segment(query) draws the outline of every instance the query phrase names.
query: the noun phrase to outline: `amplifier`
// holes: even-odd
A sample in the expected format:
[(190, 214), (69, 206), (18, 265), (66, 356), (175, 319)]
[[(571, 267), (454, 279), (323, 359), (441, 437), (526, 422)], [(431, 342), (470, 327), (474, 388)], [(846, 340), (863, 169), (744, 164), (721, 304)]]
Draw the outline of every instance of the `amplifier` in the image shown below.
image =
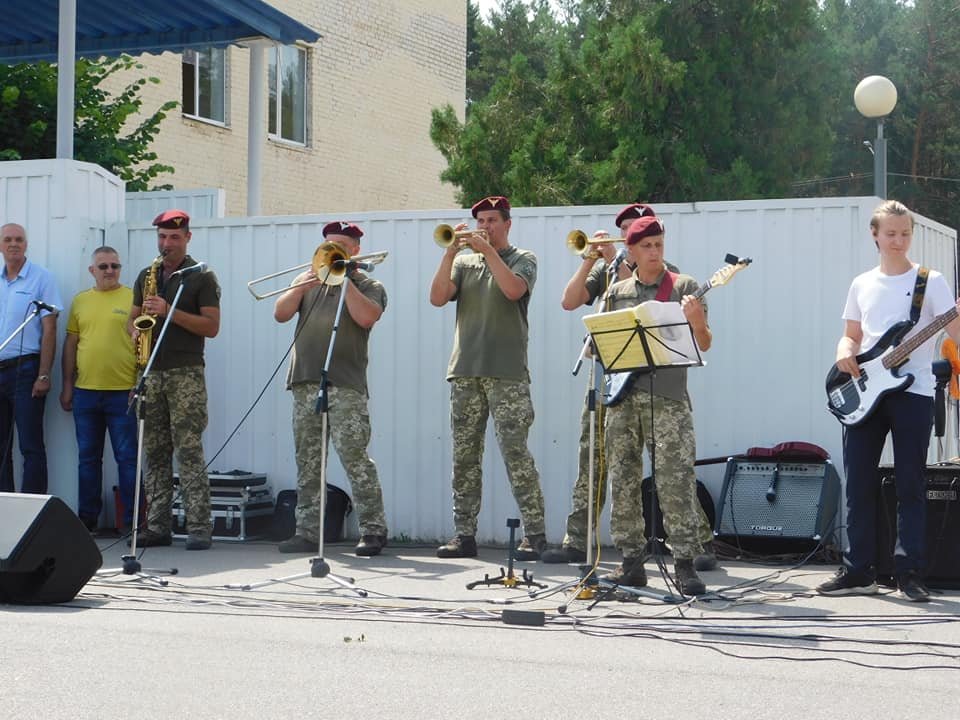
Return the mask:
[[(930, 587), (955, 589), (960, 588), (960, 465), (945, 465), (928, 466), (925, 472), (926, 488), (926, 581)], [(880, 466), (880, 481), (877, 508), (877, 579), (883, 584), (894, 586), (894, 566), (893, 555), (896, 537), (897, 517), (897, 505), (894, 470), (891, 465)]]
[[(833, 534), (840, 493), (840, 481), (834, 466), (829, 460), (814, 463), (789, 461), (761, 460), (734, 456), (728, 460), (720, 500), (719, 513), (714, 534), (724, 541), (762, 549), (763, 544), (784, 546), (776, 541), (803, 541), (811, 548)], [(758, 542), (743, 543), (744, 539)]]

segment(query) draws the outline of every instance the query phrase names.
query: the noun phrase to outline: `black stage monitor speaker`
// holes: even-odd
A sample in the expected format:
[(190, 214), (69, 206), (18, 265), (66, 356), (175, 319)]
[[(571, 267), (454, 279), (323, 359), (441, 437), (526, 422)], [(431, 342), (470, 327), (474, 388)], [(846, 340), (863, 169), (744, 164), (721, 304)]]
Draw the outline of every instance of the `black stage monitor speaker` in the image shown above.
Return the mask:
[(71, 601), (102, 564), (102, 557), (98, 547), (83, 524), (64, 502), (55, 496), (8, 493), (0, 493), (0, 602), (18, 604), (51, 604)]
[(734, 457), (728, 460), (720, 500), (720, 507), (714, 534), (720, 539), (756, 551), (767, 549), (777, 552), (805, 547), (813, 548), (816, 544), (829, 538), (833, 532), (840, 491), (840, 480), (833, 465), (829, 460), (818, 462), (779, 461)]
[[(939, 465), (926, 468), (926, 580), (929, 587), (956, 589), (960, 588), (960, 465)], [(892, 466), (881, 466), (879, 492), (877, 507), (877, 573), (879, 582), (893, 586), (894, 565), (893, 556), (896, 537), (897, 517), (897, 503), (894, 471)]]

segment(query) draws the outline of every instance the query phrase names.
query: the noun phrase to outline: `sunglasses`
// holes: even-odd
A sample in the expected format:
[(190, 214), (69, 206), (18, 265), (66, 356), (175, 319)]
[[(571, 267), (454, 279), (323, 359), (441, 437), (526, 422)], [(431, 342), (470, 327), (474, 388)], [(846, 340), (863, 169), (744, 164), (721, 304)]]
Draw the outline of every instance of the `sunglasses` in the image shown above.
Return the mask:
[(123, 266), (119, 263), (102, 263), (97, 265), (97, 268), (102, 271), (109, 269), (118, 270)]

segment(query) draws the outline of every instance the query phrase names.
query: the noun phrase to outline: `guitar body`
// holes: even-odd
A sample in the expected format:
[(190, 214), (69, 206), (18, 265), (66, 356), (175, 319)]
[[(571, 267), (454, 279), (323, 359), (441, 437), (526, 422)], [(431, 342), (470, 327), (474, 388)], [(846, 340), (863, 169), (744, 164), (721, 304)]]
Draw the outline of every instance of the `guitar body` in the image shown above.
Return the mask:
[(866, 420), (885, 395), (906, 389), (914, 382), (914, 376), (910, 374), (898, 375), (897, 367), (887, 368), (883, 365), (884, 357), (891, 352), (913, 326), (910, 321), (901, 321), (890, 328), (868, 352), (858, 355), (856, 359), (861, 371), (860, 378), (854, 378), (847, 373), (838, 370), (835, 364), (829, 371), (825, 382), (829, 409), (841, 423), (847, 426), (855, 426)]
[(623, 399), (632, 388), (638, 375), (638, 372), (629, 371), (625, 372), (617, 372), (604, 375), (604, 389), (603, 396), (601, 400), (602, 404), (607, 407), (614, 406), (623, 400)]

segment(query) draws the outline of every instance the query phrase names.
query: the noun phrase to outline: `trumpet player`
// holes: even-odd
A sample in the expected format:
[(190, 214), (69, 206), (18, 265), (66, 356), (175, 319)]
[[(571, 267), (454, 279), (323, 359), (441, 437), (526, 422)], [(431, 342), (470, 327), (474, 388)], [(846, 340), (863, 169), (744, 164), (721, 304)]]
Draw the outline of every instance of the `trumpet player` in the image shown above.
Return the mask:
[[(356, 269), (347, 270), (347, 283), (326, 286), (313, 267), (296, 277), (289, 289), (277, 298), (274, 319), (283, 324), (298, 315), (295, 341), (286, 387), (293, 392), (293, 427), (298, 477), (298, 499), (296, 511), (296, 534), (278, 545), (279, 551), (285, 553), (314, 553), (318, 548), (322, 458), (322, 418), (315, 409), (341, 292), (345, 292), (344, 307), (328, 372), (328, 402), (329, 434), (350, 482), (358, 512), (361, 537), (354, 551), (359, 556), (377, 556), (387, 544), (387, 529), (381, 488), (376, 467), (367, 450), (371, 436), (366, 375), (369, 333), (386, 308), (387, 298), (383, 285)], [(322, 232), (326, 241), (336, 243), (351, 257), (358, 254), (363, 231), (354, 223), (332, 222), (325, 225)]]
[[(466, 236), (466, 242), (474, 253), (459, 255), (459, 244), (453, 241), (444, 252), (431, 285), (430, 302), (439, 308), (451, 301), (457, 301), (454, 343), (446, 377), (450, 384), (453, 467), (452, 478), (455, 537), (438, 548), (437, 555), (442, 558), (473, 557), (477, 555), (476, 530), (482, 490), (481, 460), (488, 415), (493, 417), (496, 434), (513, 492), (522, 514), (525, 534), (515, 553), (518, 560), (536, 560), (545, 547), (544, 505), (537, 468), (526, 444), (534, 413), (530, 395), (527, 356), (528, 331), (527, 310), (537, 272), (537, 260), (534, 253), (511, 246), (508, 237), (511, 226), (510, 203), (506, 197), (492, 195), (477, 202), (471, 211), (481, 232)], [(462, 231), (467, 227), (460, 224), (455, 230)]]
[[(215, 338), (220, 328), (220, 288), (213, 272), (196, 272), (186, 280), (176, 272), (198, 264), (187, 252), (191, 236), (188, 213), (173, 208), (154, 218), (160, 262), (141, 270), (134, 285), (133, 305), (126, 326), (135, 346), (139, 332), (133, 321), (145, 313), (157, 319), (151, 336), (157, 338), (168, 319), (171, 303), (182, 282), (184, 288), (145, 385), (144, 448), (146, 465), (145, 488), (148, 506), (147, 529), (139, 535), (138, 544), (143, 547), (171, 545), (173, 486), (172, 456), (176, 452), (183, 503), (186, 510), (187, 550), (207, 550), (211, 545), (212, 530), (209, 480), (206, 472), (201, 436), (208, 422), (203, 352), (205, 338)], [(145, 297), (144, 285), (150, 272), (155, 272), (156, 294)]]

